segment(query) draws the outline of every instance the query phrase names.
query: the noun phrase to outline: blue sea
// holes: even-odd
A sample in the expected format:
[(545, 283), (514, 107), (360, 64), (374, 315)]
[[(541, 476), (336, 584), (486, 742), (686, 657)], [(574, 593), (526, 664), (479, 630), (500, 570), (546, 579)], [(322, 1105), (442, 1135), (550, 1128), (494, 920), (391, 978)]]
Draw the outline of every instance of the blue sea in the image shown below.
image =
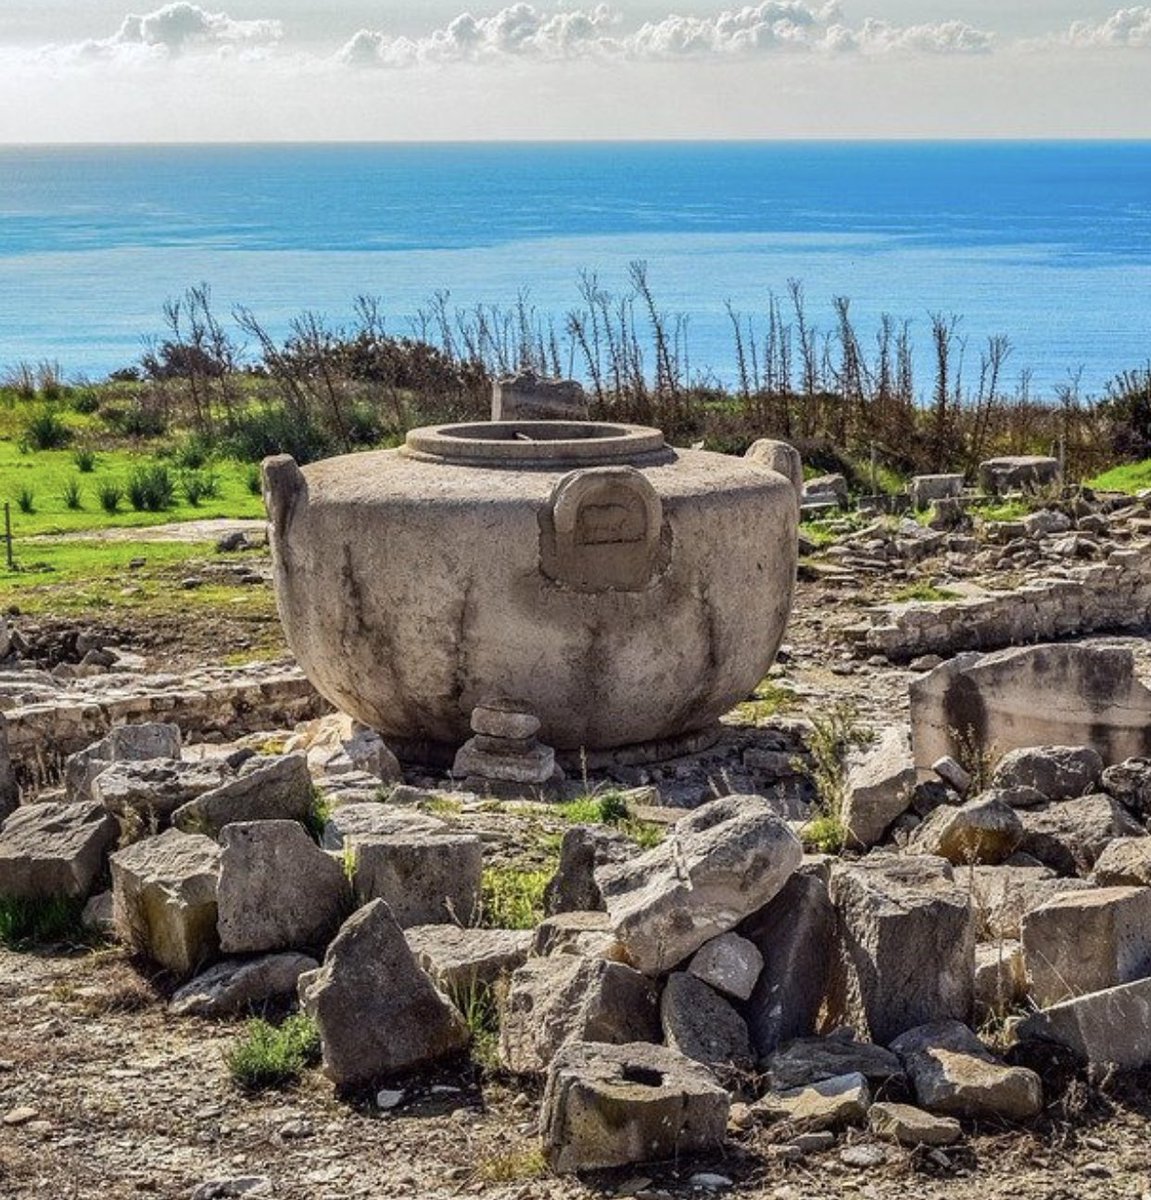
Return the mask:
[(139, 358), (144, 338), (162, 334), (164, 301), (206, 281), (221, 315), (242, 303), (278, 334), (304, 309), (322, 313), (336, 325), (350, 318), (357, 294), (378, 295), (391, 332), (406, 334), (417, 311), (435, 291), (450, 291), (451, 306), (510, 305), (524, 291), (538, 313), (562, 320), (579, 302), (579, 273), (592, 270), (609, 292), (627, 291), (629, 262), (644, 259), (660, 307), (688, 318), (691, 371), (733, 380), (735, 351), (725, 303), (746, 314), (761, 314), (792, 278), (803, 282), (811, 320), (828, 333), (834, 328), (833, 297), (850, 296), (857, 330), (870, 349), (881, 313), (912, 322), (920, 387), (930, 387), (930, 313), (957, 314), (971, 383), (981, 346), (994, 334), (1010, 338), (1009, 378), (1029, 372), (1033, 392), (1048, 396), (1077, 376), (1085, 394), (1099, 394), (1113, 375), (1151, 360), (1151, 143), (796, 143), (491, 144), (0, 147), (0, 372), (19, 362), (57, 361), (68, 376), (97, 378)]

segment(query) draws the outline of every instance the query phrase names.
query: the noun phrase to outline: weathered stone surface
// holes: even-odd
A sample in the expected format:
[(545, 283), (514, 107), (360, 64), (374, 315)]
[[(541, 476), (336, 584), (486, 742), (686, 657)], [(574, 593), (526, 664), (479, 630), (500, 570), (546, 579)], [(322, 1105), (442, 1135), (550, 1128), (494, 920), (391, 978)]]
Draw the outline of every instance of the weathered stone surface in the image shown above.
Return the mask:
[(214, 841), (204, 836), (169, 830), (113, 854), (110, 859), (117, 926), (131, 947), (179, 976), (188, 976), (212, 961), (220, 949), (217, 928), (217, 889), (221, 851)]
[(384, 837), (357, 837), (352, 842), (352, 882), (358, 904), (373, 899), (385, 899), (393, 916), (402, 928), (448, 922), (470, 924), (477, 914), (480, 902), (484, 844), (477, 836), (452, 830), (447, 832), (416, 833)]
[(181, 734), (177, 725), (162, 723), (144, 723), (119, 726), (111, 731), (103, 738), (83, 750), (69, 756), (65, 763), (64, 778), (66, 793), (71, 801), (91, 800), (90, 786), (94, 778), (112, 763), (161, 759), (179, 759), (181, 755)]
[(831, 1130), (865, 1123), (871, 1103), (871, 1096), (867, 1081), (862, 1074), (849, 1073), (785, 1091), (769, 1093), (751, 1107), (752, 1118), (760, 1120), (788, 1120), (808, 1131)]
[(6, 717), (0, 712), (0, 820), (6, 818), (19, 804), (19, 790), (12, 764), (8, 736), (8, 722)]
[(958, 808), (939, 807), (913, 832), (908, 847), (911, 852), (943, 857), (954, 865), (1003, 863), (1014, 852), (1023, 837), (1023, 824), (1013, 808), (992, 793), (979, 796)]
[(304, 973), (318, 969), (319, 963), (310, 957), (296, 953), (279, 953), (246, 960), (226, 960), (216, 964), (177, 990), (170, 1003), (170, 1010), (176, 1015), (210, 1017), (223, 1017), (260, 1009), (270, 1002), (280, 1002), (295, 997), (299, 978)]
[(1003, 1016), (1024, 999), (1027, 987), (1022, 945), (1016, 940), (979, 944), (976, 948), (974, 987), (976, 1012), (979, 1017)]
[(489, 699), (473, 708), (470, 721), (471, 729), (475, 734), (493, 738), (519, 740), (534, 739), (540, 730), (540, 720), (520, 703), (507, 699)]
[(81, 923), (84, 928), (103, 937), (110, 938), (116, 935), (116, 924), (113, 893), (109, 890), (89, 896), (81, 915)]
[(993, 1056), (966, 1025), (957, 1021), (937, 1021), (906, 1031), (891, 1043), (891, 1049), (898, 1054), (912, 1083), (918, 1104), (930, 1111), (956, 1116), (976, 1118), (999, 1117), (1011, 1120), (1024, 1120), (1037, 1114), (1042, 1108), (1042, 1088), (1038, 1075), (1025, 1068), (1006, 1066)]
[(732, 931), (705, 944), (693, 957), (688, 965), (688, 972), (726, 996), (739, 1000), (749, 1000), (764, 964), (764, 958), (756, 944)]
[(877, 844), (893, 821), (909, 807), (916, 780), (916, 771), (907, 734), (903, 727), (891, 727), (883, 732), (877, 745), (848, 772), (844, 822), (848, 831), (848, 844), (856, 848), (866, 848)]
[(1120, 802), (1103, 793), (1020, 812), (1024, 833), (1017, 849), (1029, 854), (1062, 875), (1089, 874), (1103, 849), (1116, 837), (1141, 836), (1146, 833)]
[(1073, 998), (1033, 1014), (1020, 1024), (1017, 1030), (1019, 1038), (1050, 1042), (1067, 1048), (1084, 1061), (1095, 1064), (1114, 1064), (1121, 1069), (1134, 1070), (1151, 1065), (1151, 977), (1097, 992)]
[(917, 767), (925, 773), (942, 755), (964, 757), (964, 744), (1004, 753), (1019, 748), (1056, 745), (1093, 748), (1108, 765), (1151, 753), (1151, 690), (1136, 678), (1132, 653), (1121, 647), (1060, 643), (1015, 648), (988, 655), (962, 653), (911, 683), (912, 740)]
[(936, 1116), (914, 1106), (889, 1102), (881, 1102), (872, 1105), (868, 1112), (869, 1129), (878, 1137), (892, 1139), (905, 1146), (946, 1146), (956, 1142), (962, 1137), (962, 1127), (956, 1118)]
[(600, 957), (620, 961), (623, 956), (623, 950), (616, 941), (606, 911), (559, 913), (546, 919), (535, 929), (531, 950), (532, 956), (545, 956), (563, 953), (579, 955), (585, 957)]
[(534, 741), (522, 748), (508, 746), (498, 747), (487, 744), (478, 736), (464, 743), (456, 754), (452, 771), (454, 778), (499, 781), (532, 785), (547, 783), (556, 773), (555, 753), (553, 748)]
[(1021, 748), (1010, 751), (1001, 758), (994, 771), (991, 786), (998, 788), (1030, 787), (1040, 792), (1050, 801), (1071, 800), (1095, 791), (1103, 773), (1103, 762), (1098, 752), (1088, 746), (1056, 746), (1052, 745)]
[(378, 783), (402, 783), (403, 775), (399, 762), (378, 733), (344, 713), (333, 713), (308, 723), (300, 733), (286, 743), (285, 751), (306, 750), (310, 770), (318, 776), (337, 777), (350, 774), (366, 774)]
[(802, 495), (804, 486), (802, 461), (799, 451), (788, 442), (772, 439), (757, 439), (744, 454), (745, 459), (781, 474), (791, 482), (796, 491), (797, 497)]
[(231, 822), (220, 833), (222, 852), (218, 890), (218, 926), (222, 951), (227, 954), (260, 953), (282, 949), (321, 950), (334, 935), (349, 907), (349, 888), (342, 864), (333, 856), (317, 847), (300, 824), (294, 821)]
[(1022, 925), (1022, 940), (1029, 995), (1042, 1008), (1076, 995), (1101, 991), (1151, 974), (1151, 888), (1116, 887), (1090, 890), (1056, 897), (1025, 914)]
[(543, 1072), (561, 1047), (572, 1042), (601, 1042), (617, 1044), (659, 1040), (657, 993), (654, 983), (628, 966), (599, 959), (582, 959), (569, 954), (530, 960), (513, 974), (500, 1021), (500, 1057), (506, 1068), (518, 1073)]
[(235, 775), (223, 760), (188, 761), (159, 759), (110, 763), (91, 780), (88, 790), (93, 799), (114, 814), (137, 817), (142, 832), (155, 832), (167, 825), (175, 809), (200, 795), (218, 788)]
[(402, 836), (439, 832), (449, 828), (447, 823), (429, 814), (386, 803), (371, 802), (346, 804), (334, 810), (325, 823), (321, 839), (322, 849), (339, 851), (358, 839), (379, 837)]
[(559, 864), (555, 875), (545, 889), (544, 906), (548, 915), (571, 911), (597, 911), (606, 908), (595, 874), (597, 869), (626, 861), (637, 854), (638, 848), (634, 842), (617, 831), (603, 827), (579, 825), (565, 831), (561, 845)]
[(1125, 886), (1151, 886), (1151, 837), (1121, 837), (1109, 842), (1096, 860), (1091, 878), (1092, 883), (1102, 887)]
[(965, 477), (961, 474), (928, 474), (914, 476), (908, 486), (908, 493), (913, 507), (920, 511), (924, 510), (936, 501), (961, 496)]
[(634, 966), (648, 974), (658, 974), (677, 965), (712, 938), (735, 927), (743, 919), (767, 904), (782, 888), (802, 859), (802, 845), (786, 823), (773, 814), (766, 800), (756, 796), (729, 796), (705, 805), (682, 818), (670, 831), (665, 842), (624, 864), (603, 868), (596, 874), (616, 935)]
[(746, 1023), (729, 1002), (703, 982), (687, 972), (675, 972), (667, 979), (660, 1001), (660, 1019), (666, 1045), (687, 1057), (716, 1068), (731, 1067), (745, 1071), (752, 1067), (752, 1056)]
[(755, 1052), (762, 1058), (776, 1049), (781, 1042), (813, 1033), (826, 991), (830, 956), (828, 951), (833, 939), (835, 916), (824, 879), (811, 873), (794, 874), (772, 901), (737, 927), (739, 933), (758, 948), (765, 962), (752, 993), (743, 1009)]
[(425, 925), (405, 929), (405, 936), (419, 964), (442, 990), (453, 996), (477, 987), (493, 986), (501, 977), (510, 975), (526, 962), (533, 935), (532, 931), (459, 927), (455, 925)]
[[(521, 702), (541, 719), (540, 740), (560, 750), (592, 752), (699, 733), (748, 695), (767, 672), (787, 621), (797, 553), (795, 494), (789, 480), (732, 456), (664, 448), (662, 434), (633, 427), (576, 422), (547, 425), (538, 437), (516, 422), (410, 430), (406, 448), (318, 461), (302, 469), (284, 455), (263, 464), (279, 613), (294, 655), (320, 691), (402, 749), (401, 742), (423, 739), (458, 746), (468, 737), (470, 710), (497, 690)], [(716, 563), (723, 563), (723, 588), (715, 588)], [(379, 632), (385, 628), (390, 651), (381, 654)]]
[(182, 830), (216, 836), (229, 823), (274, 820), (304, 821), (313, 803), (313, 790), (305, 754), (296, 753), (284, 756), (252, 758), (243, 764), (237, 778), (179, 807), (172, 814), (172, 824)]
[(319, 1026), (325, 1074), (339, 1086), (365, 1083), (388, 1075), (418, 1068), (463, 1049), (470, 1039), (467, 1026), (457, 1009), (441, 994), (420, 967), (385, 902), (376, 899), (348, 918), (329, 947), (320, 970), (301, 979), (301, 1004)]
[(1027, 491), (1056, 483), (1063, 477), (1058, 459), (1041, 456), (1004, 456), (986, 460), (978, 465), (978, 480), (981, 490), (994, 495), (1001, 495), (1011, 491)]
[(765, 1060), (764, 1065), (771, 1087), (777, 1091), (798, 1088), (839, 1076), (854, 1074), (862, 1075), (873, 1085), (880, 1085), (903, 1076), (902, 1064), (895, 1054), (880, 1046), (837, 1035), (824, 1038), (800, 1038), (785, 1044)]
[(967, 1021), (972, 1009), (976, 921), (968, 893), (954, 881), (951, 867), (942, 859), (918, 856), (873, 855), (855, 864), (838, 864), (831, 873), (830, 896), (838, 914), (839, 949), (830, 1001), (831, 1017), (884, 1044), (913, 1026), (948, 1018)]
[(1151, 817), (1151, 758), (1133, 758), (1104, 769), (1101, 784), (1101, 789), (1117, 799), (1138, 816), (1145, 820)]
[(849, 490), (846, 478), (841, 474), (834, 473), (810, 478), (803, 483), (803, 499), (829, 498), (833, 500), (845, 507), (849, 499)]
[(1085, 880), (1055, 877), (1050, 868), (1037, 864), (1033, 866), (1007, 866), (963, 868), (958, 873), (959, 884), (969, 889), (978, 915), (981, 934), (987, 940), (1016, 940), (1020, 938), (1024, 914), (1054, 897), (1068, 892), (1089, 890), (1092, 885)]
[(1072, 519), (1061, 511), (1052, 509), (1042, 509), (1024, 516), (1022, 522), (1026, 536), (1037, 539), (1065, 533), (1072, 529)]
[(954, 790), (961, 797), (966, 795), (972, 785), (973, 779), (971, 774), (955, 759), (950, 756), (944, 756), (931, 765), (931, 769), (946, 785)]
[(523, 371), (518, 374), (493, 381), (491, 421), (528, 421), (569, 420), (586, 421), (589, 416), (589, 402), (582, 386), (578, 381), (541, 377), (530, 371)]
[(544, 1150), (552, 1169), (561, 1173), (664, 1160), (718, 1148), (725, 1141), (731, 1096), (716, 1083), (707, 1068), (666, 1048), (642, 1043), (618, 1046), (576, 1043), (563, 1048), (552, 1063), (543, 1099), (540, 1124)]
[(49, 803), (25, 805), (15, 810), (0, 826), (0, 895), (15, 897), (87, 897), (102, 868), (105, 854), (115, 842), (119, 831), (115, 820), (102, 806), (89, 802), (59, 804)]

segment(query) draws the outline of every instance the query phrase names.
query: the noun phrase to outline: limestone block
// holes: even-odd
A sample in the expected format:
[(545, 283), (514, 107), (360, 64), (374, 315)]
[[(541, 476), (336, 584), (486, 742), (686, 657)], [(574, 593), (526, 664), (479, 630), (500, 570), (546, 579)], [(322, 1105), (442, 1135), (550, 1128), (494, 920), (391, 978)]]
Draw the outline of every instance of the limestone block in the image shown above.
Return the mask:
[(466, 1048), (470, 1036), (464, 1019), (419, 967), (403, 933), (383, 901), (375, 899), (348, 919), (328, 948), (321, 970), (301, 979), (301, 1004), (319, 1026), (325, 1074), (338, 1086), (360, 1085), (394, 1073), (419, 1068)]
[(968, 893), (955, 882), (950, 865), (941, 859), (923, 856), (873, 855), (857, 863), (836, 865), (831, 874), (830, 895), (838, 915), (839, 945), (830, 1005), (832, 1017), (883, 1044), (913, 1026), (943, 1019), (968, 1020), (972, 1009), (976, 920)]
[(738, 926), (738, 932), (760, 950), (764, 964), (748, 1002), (742, 1007), (755, 1051), (760, 1058), (770, 1054), (782, 1042), (814, 1032), (827, 987), (829, 956), (828, 948), (833, 942), (835, 917), (826, 882), (817, 874), (797, 873), (771, 902)]
[(1017, 1030), (1018, 1037), (1052, 1043), (1066, 1048), (1090, 1064), (1112, 1064), (1124, 1070), (1138, 1070), (1151, 1064), (1151, 978), (1145, 978), (1108, 989), (1072, 998), (1033, 1014), (1020, 1024)]
[(489, 699), (473, 708), (470, 722), (472, 731), (476, 734), (498, 739), (523, 740), (534, 739), (540, 728), (540, 719), (530, 712), (524, 710), (523, 705), (509, 699)]
[(1020, 813), (1024, 832), (1018, 848), (1063, 875), (1088, 874), (1107, 845), (1117, 837), (1145, 835), (1145, 831), (1120, 803), (1104, 793), (1100, 793)]
[(526, 962), (533, 935), (531, 930), (465, 928), (455, 925), (423, 925), (405, 929), (405, 936), (418, 962), (440, 989), (451, 995), (465, 994), (474, 989), (493, 986), (502, 978), (510, 975)]
[(373, 899), (384, 899), (401, 928), (449, 922), (470, 923), (479, 911), (484, 846), (479, 836), (454, 831), (419, 833), (381, 837), (356, 837), (352, 843), (352, 881), (357, 901), (361, 904)]
[(174, 758), (109, 763), (90, 781), (89, 790), (91, 797), (111, 812), (124, 817), (135, 818), (141, 832), (155, 832), (167, 826), (175, 809), (206, 792), (219, 788), (234, 777), (234, 773), (224, 760), (181, 761)]
[(1042, 1108), (1042, 1087), (1038, 1075), (1025, 1068), (1006, 1066), (993, 1056), (966, 1025), (958, 1021), (938, 1021), (907, 1030), (891, 1043), (891, 1049), (899, 1055), (913, 1086), (918, 1104), (929, 1111), (960, 1117), (1024, 1120), (1036, 1115)]
[(1098, 752), (1088, 746), (1057, 746), (1051, 745), (1020, 748), (1010, 751), (1002, 757), (996, 766), (991, 783), (996, 788), (1030, 787), (1038, 791), (1049, 801), (1069, 800), (1086, 795), (1096, 790), (1103, 772), (1103, 762)]
[(1108, 843), (1096, 860), (1091, 877), (1092, 883), (1102, 887), (1125, 886), (1151, 886), (1151, 836), (1117, 838)]
[(343, 805), (333, 811), (325, 823), (320, 843), (324, 850), (340, 851), (360, 839), (442, 832), (450, 828), (447, 823), (429, 814), (412, 809), (379, 802), (368, 802)]
[(785, 1044), (767, 1058), (764, 1065), (769, 1083), (773, 1090), (780, 1091), (803, 1087), (827, 1079), (848, 1075), (859, 1074), (877, 1088), (903, 1076), (902, 1064), (896, 1055), (883, 1047), (867, 1042), (857, 1042), (850, 1036), (835, 1035), (828, 1037), (800, 1038)]
[(64, 778), (66, 793), (69, 799), (75, 801), (91, 799), (90, 787), (94, 778), (111, 763), (163, 759), (179, 759), (181, 755), (181, 734), (178, 725), (162, 723), (143, 723), (119, 726), (111, 731), (103, 738), (83, 750), (69, 756), (65, 763)]
[(243, 763), (237, 778), (179, 807), (172, 814), (172, 825), (187, 832), (201, 832), (214, 837), (228, 824), (235, 822), (250, 822), (276, 820), (305, 821), (313, 802), (313, 789), (305, 754), (297, 753), (274, 757), (258, 756)]
[(978, 484), (984, 492), (994, 495), (1001, 495), (1013, 491), (1028, 491), (1060, 482), (1062, 474), (1058, 459), (1043, 456), (1005, 456), (986, 460), (978, 465)]
[(295, 997), (300, 976), (320, 967), (316, 960), (298, 953), (278, 953), (245, 960), (226, 960), (218, 963), (194, 978), (175, 992), (169, 1006), (174, 1015), (218, 1018), (255, 1011), (272, 1002), (281, 1002)]
[(1027, 987), (1022, 944), (1014, 940), (979, 944), (976, 948), (974, 988), (976, 1013), (979, 1017), (1004, 1016), (1025, 998)]
[(787, 1120), (801, 1126), (806, 1131), (833, 1130), (866, 1123), (871, 1097), (867, 1081), (862, 1074), (849, 1073), (780, 1092), (769, 1093), (751, 1107), (752, 1118), (758, 1120)]
[(221, 852), (216, 843), (203, 835), (187, 834), (171, 829), (155, 837), (148, 838), (110, 856), (116, 922), (131, 947), (179, 976), (187, 976), (210, 963), (218, 955), (219, 943), (217, 928), (217, 890)]
[(964, 479), (963, 474), (939, 474), (917, 475), (913, 477), (908, 486), (908, 493), (913, 507), (921, 512), (937, 501), (959, 497), (963, 491)]
[(634, 966), (648, 974), (657, 975), (677, 965), (712, 938), (732, 929), (743, 919), (766, 905), (782, 888), (802, 859), (802, 845), (786, 823), (772, 813), (766, 800), (755, 796), (729, 796), (705, 805), (682, 818), (670, 831), (664, 843), (623, 864), (603, 868), (596, 874), (616, 935)]
[(262, 953), (277, 950), (322, 950), (337, 930), (350, 905), (349, 885), (341, 861), (316, 846), (302, 826), (293, 821), (234, 822), (224, 827), (219, 837), (222, 850), (218, 891), (218, 926), (222, 951), (227, 954)]
[(90, 802), (29, 804), (18, 808), (0, 825), (0, 895), (25, 898), (58, 896), (82, 899), (89, 894), (103, 866), (105, 854), (115, 843), (119, 830), (116, 821), (102, 806)]
[(988, 941), (1020, 939), (1024, 914), (1063, 893), (1089, 890), (1092, 886), (1084, 879), (1055, 877), (1049, 867), (1037, 863), (1027, 866), (980, 866), (962, 869), (956, 874), (960, 885), (969, 889), (978, 917), (981, 935)]
[(500, 1059), (510, 1071), (526, 1074), (544, 1072), (561, 1047), (573, 1042), (602, 1042), (615, 1044), (659, 1040), (657, 992), (652, 982), (630, 967), (600, 959), (583, 959), (573, 955), (561, 955), (531, 960), (513, 974), (503, 1008), (500, 1025)]
[(578, 1043), (565, 1047), (552, 1062), (542, 1103), (541, 1126), (544, 1151), (553, 1170), (560, 1173), (606, 1168), (671, 1159), (719, 1148), (725, 1140), (731, 1096), (716, 1084), (707, 1068), (666, 1048), (642, 1043), (618, 1046)]
[(1133, 813), (1145, 820), (1151, 817), (1151, 758), (1133, 758), (1109, 767), (1103, 772), (1101, 789), (1121, 802)]
[(956, 1118), (936, 1116), (914, 1106), (890, 1102), (881, 1102), (872, 1105), (868, 1113), (869, 1129), (878, 1137), (893, 1140), (904, 1146), (946, 1146), (957, 1142), (962, 1136), (962, 1127)]
[(530, 371), (524, 371), (514, 376), (498, 379), (493, 383), (491, 420), (499, 421), (587, 420), (589, 416), (589, 404), (583, 388), (577, 381), (541, 377)]
[(1022, 922), (1022, 940), (1029, 996), (1042, 1008), (1074, 996), (1099, 991), (1151, 975), (1151, 888), (1114, 887), (1097, 889), (1058, 896), (1025, 914)]
[(908, 847), (911, 852), (942, 857), (955, 865), (1001, 863), (1011, 856), (1024, 836), (1023, 824), (1013, 808), (1006, 804), (994, 793), (982, 795), (957, 808), (939, 807), (911, 835)]
[(907, 734), (902, 727), (889, 727), (882, 734), (877, 745), (848, 772), (844, 822), (847, 827), (849, 845), (856, 848), (867, 848), (879, 842), (892, 822), (909, 807), (916, 780), (916, 772)]
[(730, 1068), (749, 1071), (753, 1063), (747, 1025), (729, 1001), (688, 972), (675, 972), (667, 979), (660, 1001), (660, 1019), (666, 1045), (687, 1057), (717, 1069)]
[(764, 958), (756, 944), (732, 931), (705, 944), (691, 959), (687, 969), (690, 973), (722, 994), (734, 999), (746, 1001), (750, 998), (764, 964)]
[(1029, 514), (1023, 518), (1022, 523), (1028, 537), (1039, 539), (1068, 532), (1072, 527), (1071, 518), (1059, 510), (1043, 509)]
[(638, 848), (634, 842), (617, 831), (603, 827), (579, 825), (565, 831), (561, 844), (559, 862), (556, 873), (545, 889), (544, 908), (549, 915), (571, 911), (597, 911), (606, 908), (595, 874), (597, 869), (626, 861), (638, 853)]
[(1091, 746), (1108, 765), (1151, 753), (1151, 691), (1135, 677), (1133, 656), (1128, 649), (1112, 646), (1059, 643), (1015, 648), (987, 655), (961, 654), (911, 683), (912, 740), (917, 768), (924, 773), (943, 755), (963, 758), (965, 743), (1004, 753), (1014, 749), (1039, 746)]
[(803, 499), (830, 499), (845, 508), (849, 499), (849, 491), (847, 482), (843, 474), (832, 474), (814, 477), (805, 481), (803, 487)]
[(585, 957), (602, 958), (620, 961), (624, 952), (617, 942), (605, 911), (559, 913), (546, 919), (537, 926), (534, 932), (531, 950), (532, 956), (547, 956), (557, 954), (573, 954)]

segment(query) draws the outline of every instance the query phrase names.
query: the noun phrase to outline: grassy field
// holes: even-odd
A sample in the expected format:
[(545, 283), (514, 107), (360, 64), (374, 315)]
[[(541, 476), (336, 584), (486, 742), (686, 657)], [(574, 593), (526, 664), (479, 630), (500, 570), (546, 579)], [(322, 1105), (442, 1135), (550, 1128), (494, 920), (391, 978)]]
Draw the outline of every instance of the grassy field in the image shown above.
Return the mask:
[(1146, 489), (1151, 489), (1151, 458), (1137, 463), (1120, 465), (1088, 481), (1086, 485), (1098, 490), (1113, 491), (1133, 494)]

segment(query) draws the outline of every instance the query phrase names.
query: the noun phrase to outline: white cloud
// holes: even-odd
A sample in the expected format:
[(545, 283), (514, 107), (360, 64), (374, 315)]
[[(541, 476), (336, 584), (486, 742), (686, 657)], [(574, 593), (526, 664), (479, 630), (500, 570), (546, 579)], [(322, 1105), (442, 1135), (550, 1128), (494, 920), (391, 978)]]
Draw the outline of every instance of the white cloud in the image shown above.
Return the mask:
[(118, 31), (107, 38), (43, 47), (40, 57), (57, 62), (111, 59), (123, 64), (165, 61), (187, 52), (225, 54), (263, 49), (278, 42), (283, 34), (282, 24), (275, 20), (237, 20), (224, 13), (211, 12), (186, 0), (175, 1), (143, 15), (129, 14), (124, 18)]
[(631, 33), (619, 32), (619, 19), (607, 5), (548, 13), (527, 2), (517, 2), (489, 17), (477, 18), (465, 12), (444, 27), (420, 38), (398, 37), (376, 30), (360, 30), (338, 51), (337, 60), (352, 66), (400, 67), (449, 62), (497, 62), (521, 59), (548, 61), (597, 58), (645, 61), (730, 60), (783, 51), (822, 52), (969, 54), (989, 51), (994, 36), (958, 20), (900, 27), (869, 19), (856, 29), (842, 23), (837, 2), (816, 6), (802, 0), (764, 0), (757, 4), (724, 11), (713, 17), (671, 16), (647, 22)]
[(1084, 21), (1075, 21), (1062, 40), (1071, 46), (1085, 48), (1151, 48), (1151, 6), (1137, 6), (1118, 10), (1103, 22), (1095, 23)]

